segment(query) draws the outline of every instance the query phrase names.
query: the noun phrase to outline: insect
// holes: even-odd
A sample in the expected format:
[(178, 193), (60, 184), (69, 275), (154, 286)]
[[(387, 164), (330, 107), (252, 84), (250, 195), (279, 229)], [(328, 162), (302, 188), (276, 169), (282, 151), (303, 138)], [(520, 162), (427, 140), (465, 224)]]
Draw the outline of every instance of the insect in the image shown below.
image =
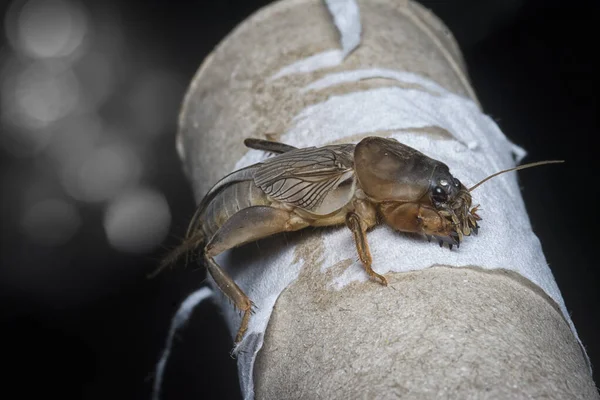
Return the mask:
[(368, 276), (386, 286), (387, 279), (373, 270), (367, 237), (368, 230), (378, 224), (383, 223), (398, 231), (424, 234), (430, 241), (434, 237), (440, 245), (459, 246), (464, 237), (478, 232), (480, 217), (477, 213), (478, 206), (472, 207), (472, 191), (487, 180), (502, 173), (559, 161), (545, 161), (524, 165), (495, 173), (468, 189), (451, 174), (447, 165), (393, 139), (377, 137), (366, 137), (357, 144), (344, 144), (305, 148), (297, 148), (278, 142), (256, 139), (246, 139), (244, 143), (247, 147), (277, 154), (264, 161), (236, 171), (226, 176), (213, 186), (200, 203), (190, 223), (184, 241), (164, 258), (154, 275), (167, 266), (173, 264), (182, 256), (195, 251), (220, 289), (244, 315), (234, 343), (242, 341), (254, 304), (234, 281), (215, 261), (216, 256), (227, 250), (277, 233), (295, 231), (311, 226), (315, 227), (345, 224), (352, 233), (360, 259)]

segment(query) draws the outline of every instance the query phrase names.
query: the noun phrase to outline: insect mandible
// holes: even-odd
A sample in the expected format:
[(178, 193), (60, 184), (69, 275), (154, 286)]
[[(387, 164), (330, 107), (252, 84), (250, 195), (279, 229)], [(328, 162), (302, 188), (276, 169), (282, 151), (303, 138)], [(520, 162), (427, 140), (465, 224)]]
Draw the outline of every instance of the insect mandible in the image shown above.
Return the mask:
[(296, 231), (310, 226), (315, 227), (345, 224), (352, 233), (358, 254), (367, 275), (386, 286), (388, 279), (371, 269), (372, 260), (366, 236), (369, 229), (382, 222), (398, 231), (424, 234), (430, 241), (434, 237), (440, 245), (459, 246), (464, 237), (478, 232), (480, 217), (477, 213), (478, 206), (472, 207), (471, 191), (489, 179), (502, 173), (539, 165), (564, 161), (545, 161), (528, 164), (494, 173), (469, 189), (451, 174), (447, 165), (393, 139), (378, 137), (366, 137), (357, 144), (344, 144), (305, 148), (297, 148), (281, 143), (257, 139), (245, 139), (246, 147), (278, 154), (264, 161), (230, 173), (213, 186), (200, 203), (189, 225), (183, 242), (166, 256), (152, 276), (191, 251), (199, 251), (198, 258), (205, 266), (219, 288), (244, 315), (234, 343), (240, 343), (247, 329), (254, 304), (234, 281), (215, 261), (215, 257), (227, 250), (282, 232)]

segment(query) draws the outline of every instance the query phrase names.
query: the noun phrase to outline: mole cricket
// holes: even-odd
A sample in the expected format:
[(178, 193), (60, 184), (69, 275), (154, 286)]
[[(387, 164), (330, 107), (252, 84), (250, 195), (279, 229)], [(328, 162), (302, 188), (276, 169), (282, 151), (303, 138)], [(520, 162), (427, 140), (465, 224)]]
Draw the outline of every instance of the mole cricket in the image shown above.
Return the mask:
[(424, 234), (430, 241), (434, 237), (440, 245), (459, 246), (464, 237), (478, 232), (480, 217), (477, 213), (478, 206), (472, 207), (472, 191), (486, 181), (500, 174), (545, 164), (564, 162), (560, 160), (536, 162), (497, 172), (468, 188), (451, 174), (447, 165), (391, 138), (366, 137), (357, 144), (344, 144), (305, 148), (297, 148), (278, 142), (248, 138), (244, 142), (247, 147), (277, 154), (264, 161), (233, 172), (223, 178), (212, 187), (200, 203), (190, 223), (183, 241), (165, 257), (151, 277), (190, 252), (196, 251), (219, 288), (243, 314), (241, 324), (235, 339), (236, 344), (241, 341), (247, 328), (254, 304), (234, 281), (216, 262), (214, 257), (229, 249), (282, 232), (296, 231), (308, 227), (318, 227), (345, 224), (352, 233), (358, 254), (366, 272), (371, 278), (386, 286), (388, 280), (371, 268), (372, 261), (366, 233), (377, 224), (385, 224), (398, 231)]

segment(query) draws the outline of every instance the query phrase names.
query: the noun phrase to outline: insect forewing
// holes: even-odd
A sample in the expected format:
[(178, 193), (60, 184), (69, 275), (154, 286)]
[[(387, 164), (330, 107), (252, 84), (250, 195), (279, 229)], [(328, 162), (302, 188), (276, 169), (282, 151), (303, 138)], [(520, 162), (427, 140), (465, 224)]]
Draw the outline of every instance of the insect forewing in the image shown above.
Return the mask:
[(352, 199), (355, 187), (355, 178), (353, 166), (353, 153), (354, 145), (335, 145), (318, 148), (307, 148), (291, 151), (263, 162), (260, 168), (254, 173), (254, 181), (268, 196), (274, 200), (295, 206), (317, 215), (327, 215), (343, 207)]

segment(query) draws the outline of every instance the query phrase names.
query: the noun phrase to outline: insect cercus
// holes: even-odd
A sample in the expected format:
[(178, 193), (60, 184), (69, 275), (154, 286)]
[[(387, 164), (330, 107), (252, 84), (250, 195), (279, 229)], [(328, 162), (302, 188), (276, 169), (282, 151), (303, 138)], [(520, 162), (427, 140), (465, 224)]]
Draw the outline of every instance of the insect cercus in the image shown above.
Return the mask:
[(214, 257), (229, 249), (281, 232), (295, 231), (311, 226), (315, 227), (346, 224), (352, 233), (359, 257), (368, 276), (387, 286), (387, 279), (372, 269), (372, 260), (366, 236), (368, 230), (378, 224), (383, 223), (398, 231), (424, 234), (428, 239), (435, 238), (440, 245), (459, 246), (464, 237), (479, 231), (477, 207), (472, 207), (472, 191), (487, 180), (502, 173), (559, 161), (545, 161), (528, 164), (494, 173), (469, 189), (451, 174), (447, 165), (393, 139), (378, 137), (366, 137), (357, 144), (344, 144), (305, 148), (297, 148), (278, 142), (256, 139), (245, 139), (246, 147), (279, 154), (264, 161), (236, 171), (226, 176), (213, 186), (200, 203), (182, 243), (167, 256), (153, 275), (191, 251), (199, 250), (199, 257), (220, 289), (244, 314), (234, 342), (239, 343), (247, 329), (253, 303), (234, 281), (216, 262)]

